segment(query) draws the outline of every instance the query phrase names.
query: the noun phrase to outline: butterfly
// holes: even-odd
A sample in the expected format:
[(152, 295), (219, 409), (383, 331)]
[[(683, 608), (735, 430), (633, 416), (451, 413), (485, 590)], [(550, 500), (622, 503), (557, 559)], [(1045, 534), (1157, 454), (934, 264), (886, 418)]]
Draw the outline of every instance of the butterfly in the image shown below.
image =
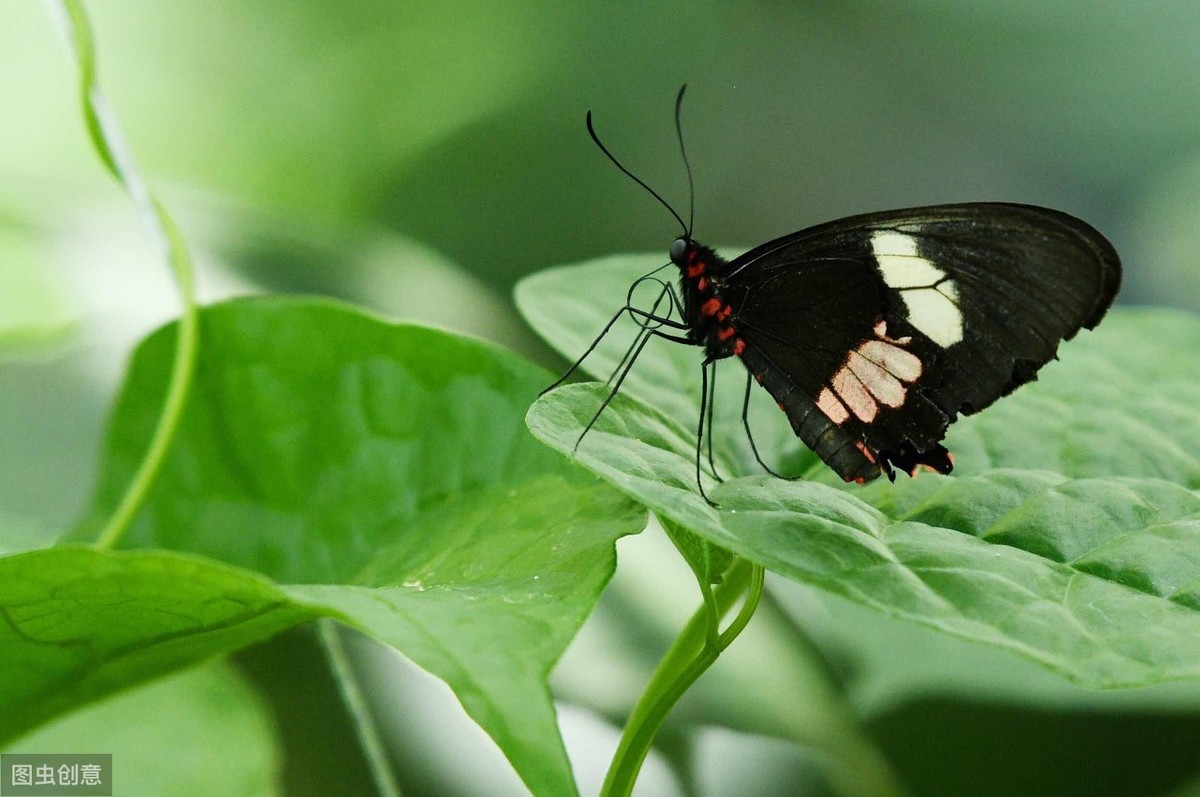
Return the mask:
[[(901, 471), (912, 475), (922, 466), (947, 475), (954, 462), (941, 440), (957, 417), (977, 413), (1030, 380), (1055, 356), (1060, 342), (1100, 323), (1120, 287), (1122, 266), (1114, 248), (1102, 234), (1080, 219), (1050, 208), (998, 202), (960, 203), (877, 212), (840, 219), (785, 235), (729, 260), (694, 239), (690, 228), (668, 203), (616, 160), (595, 134), (589, 113), (586, 123), (593, 139), (609, 159), (668, 208), (685, 231), (670, 245), (669, 260), (680, 271), (677, 285), (646, 275), (663, 287), (649, 312), (628, 304), (617, 314), (632, 316), (642, 329), (620, 366), (614, 389), (592, 419), (594, 424), (645, 344), (652, 336), (702, 348), (702, 402), (696, 453), (698, 487), (705, 422), (710, 424), (714, 382), (708, 370), (722, 359), (738, 358), (747, 370), (747, 400), (753, 380), (765, 388), (785, 414), (795, 434), (845, 481), (862, 483)], [(680, 111), (685, 85), (676, 99), (676, 124), (682, 149)], [(755, 458), (770, 472), (775, 473), (761, 458), (750, 436)]]

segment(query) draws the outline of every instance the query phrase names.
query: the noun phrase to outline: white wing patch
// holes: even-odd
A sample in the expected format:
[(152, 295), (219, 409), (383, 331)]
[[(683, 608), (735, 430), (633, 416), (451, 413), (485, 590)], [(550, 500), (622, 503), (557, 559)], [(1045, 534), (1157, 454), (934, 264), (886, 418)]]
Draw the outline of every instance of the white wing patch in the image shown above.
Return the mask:
[(850, 412), (842, 402), (833, 392), (830, 388), (827, 387), (822, 389), (817, 400), (817, 405), (820, 410), (838, 426), (850, 417)]
[(894, 408), (902, 406), (907, 398), (907, 384), (918, 380), (923, 370), (921, 360), (903, 347), (911, 343), (911, 336), (895, 339), (888, 337), (886, 323), (879, 320), (874, 329), (877, 339), (868, 339), (847, 354), (847, 358), (831, 379), (830, 386), (822, 389), (817, 399), (817, 407), (834, 423), (840, 425), (853, 415), (865, 423), (871, 423), (877, 415), (881, 405)]
[[(920, 359), (911, 353), (899, 348), (895, 344), (908, 342), (907, 338), (902, 341), (883, 340), (869, 341), (862, 344), (857, 351), (862, 356), (878, 365), (898, 379), (908, 382), (914, 381), (920, 376), (922, 368)], [(881, 323), (884, 329), (886, 335), (886, 326)]]
[(884, 280), (888, 286), (899, 291), (907, 310), (909, 323), (940, 346), (948, 347), (962, 340), (963, 334), (962, 315), (957, 305), (958, 293), (956, 284), (947, 277), (946, 273), (918, 254), (916, 240), (910, 235), (890, 230), (881, 230), (873, 233), (871, 239), (872, 250)]
[(869, 392), (878, 403), (891, 407), (899, 407), (905, 402), (906, 390), (901, 381), (878, 364), (858, 351), (851, 351), (845, 366)]

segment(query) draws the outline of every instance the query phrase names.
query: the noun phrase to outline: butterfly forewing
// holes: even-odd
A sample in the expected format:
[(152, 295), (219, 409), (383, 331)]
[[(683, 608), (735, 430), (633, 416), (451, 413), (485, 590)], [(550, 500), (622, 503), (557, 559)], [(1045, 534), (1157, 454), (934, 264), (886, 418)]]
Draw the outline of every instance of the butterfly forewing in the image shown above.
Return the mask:
[(1055, 356), (1059, 342), (1099, 322), (1115, 296), (1120, 280), (1119, 258), (1104, 237), (1082, 221), (1057, 211), (1024, 205), (977, 203), (919, 208), (857, 216), (814, 227), (757, 247), (723, 267), (722, 292), (734, 312), (733, 322), (745, 344), (741, 359), (782, 406), (800, 438), (846, 480), (868, 480), (896, 466), (909, 472), (920, 463), (948, 472), (951, 463), (940, 441), (957, 415), (974, 413), (1033, 378), (1039, 368)]

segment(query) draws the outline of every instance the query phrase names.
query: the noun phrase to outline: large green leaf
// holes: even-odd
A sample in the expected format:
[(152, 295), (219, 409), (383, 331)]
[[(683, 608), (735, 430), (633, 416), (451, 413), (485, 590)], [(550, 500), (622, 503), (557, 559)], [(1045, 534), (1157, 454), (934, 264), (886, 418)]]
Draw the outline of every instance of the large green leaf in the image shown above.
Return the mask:
[(0, 557), (0, 715), (6, 720), (0, 728), (0, 742), (6, 741), (46, 720), (142, 680), (260, 640), (284, 628), (312, 618), (318, 613), (289, 601), (287, 595), (263, 577), (190, 555), (155, 551), (104, 553), (85, 548), (62, 547)]
[[(331, 615), (393, 645), (451, 686), (474, 719), (490, 733), (535, 794), (567, 794), (574, 790), (545, 678), (612, 574), (615, 538), (639, 530), (645, 512), (531, 438), (520, 421), (530, 399), (549, 379), (546, 373), (493, 346), (422, 327), (388, 324), (338, 304), (314, 300), (263, 299), (227, 303), (205, 310), (196, 383), (172, 451), (126, 543), (169, 551), (100, 553), (68, 547), (0, 559), (4, 684), (7, 734), (16, 734), (51, 715), (156, 673), (225, 652), (317, 615)], [(92, 530), (118, 497), (153, 426), (172, 352), (174, 327), (167, 327), (140, 346), (111, 422), (95, 507), (76, 535)]]
[[(1042, 381), (955, 426), (948, 445), (957, 456), (956, 478), (924, 474), (916, 479), (846, 488), (817, 464), (806, 481), (792, 482), (753, 476), (706, 484), (721, 509), (707, 506), (694, 486), (696, 392), (664, 376), (698, 354), (684, 346), (649, 347), (620, 394), (576, 450), (578, 460), (670, 521), (790, 578), (958, 636), (1010, 648), (1090, 686), (1137, 685), (1200, 675), (1200, 499), (1193, 489), (1200, 484), (1200, 419), (1190, 397), (1200, 394), (1200, 365), (1192, 355), (1200, 342), (1200, 321), (1173, 313), (1117, 311), (1097, 331), (1063, 347), (1063, 361), (1046, 367)], [(625, 300), (620, 286), (654, 265), (648, 257), (640, 262), (615, 260), (543, 274), (521, 286), (521, 308), (555, 345), (581, 352), (605, 314)], [(535, 403), (527, 419), (536, 436), (569, 454), (606, 393), (600, 385), (575, 385), (556, 391)], [(742, 433), (735, 416), (722, 418), (720, 465), (736, 475), (752, 472), (751, 461), (728, 438)], [(601, 373), (619, 357), (622, 345), (603, 345), (596, 358)], [(587, 311), (577, 295), (606, 305)]]

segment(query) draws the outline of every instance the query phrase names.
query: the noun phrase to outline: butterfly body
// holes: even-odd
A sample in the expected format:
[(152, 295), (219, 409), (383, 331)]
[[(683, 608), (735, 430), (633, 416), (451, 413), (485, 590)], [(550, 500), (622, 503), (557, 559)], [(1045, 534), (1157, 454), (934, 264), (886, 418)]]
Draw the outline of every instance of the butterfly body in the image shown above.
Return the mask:
[(684, 319), (688, 327), (688, 338), (694, 343), (705, 347), (707, 358), (712, 361), (742, 354), (746, 344), (737, 334), (735, 311), (725, 295), (727, 286), (722, 276), (730, 264), (710, 248), (686, 239), (677, 239), (684, 247), (672, 247), (671, 260), (680, 268)]

